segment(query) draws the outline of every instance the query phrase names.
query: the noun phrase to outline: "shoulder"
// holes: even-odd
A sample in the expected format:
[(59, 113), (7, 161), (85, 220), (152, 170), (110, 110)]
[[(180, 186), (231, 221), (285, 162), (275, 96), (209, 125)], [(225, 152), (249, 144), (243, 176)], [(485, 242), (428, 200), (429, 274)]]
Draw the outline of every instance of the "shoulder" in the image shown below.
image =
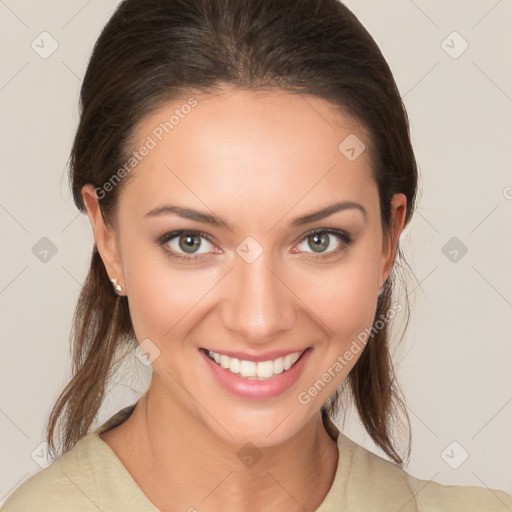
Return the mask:
[(101, 456), (101, 445), (93, 434), (80, 439), (73, 448), (54, 461), (51, 465), (28, 478), (14, 491), (1, 508), (2, 512), (17, 512), (37, 510), (41, 512), (48, 510), (72, 510), (78, 512), (98, 511), (98, 491), (95, 478), (95, 464)]
[(61, 510), (72, 510), (78, 512), (98, 511), (100, 506), (119, 501), (119, 496), (124, 496), (128, 502), (140, 505), (139, 510), (143, 510), (146, 503), (144, 496), (122, 464), (108, 446), (99, 436), (100, 433), (124, 422), (132, 414), (137, 402), (113, 415), (110, 419), (94, 432), (80, 439), (73, 448), (54, 461), (51, 465), (28, 478), (12, 493), (1, 508), (1, 512), (14, 512), (33, 511), (37, 508), (38, 512)]
[(407, 474), (407, 479), (410, 487), (414, 494), (420, 512), (425, 511), (453, 511), (464, 510), (464, 512), (510, 512), (512, 509), (512, 496), (500, 490), (474, 486), (445, 485), (432, 481), (417, 479)]
[(433, 481), (419, 479), (410, 475), (400, 467), (357, 444), (349, 438), (340, 433), (339, 445), (340, 457), (346, 456), (347, 475), (345, 490), (348, 504), (352, 500), (359, 505), (359, 503), (367, 510), (391, 511), (396, 512), (397, 508), (404, 512), (510, 512), (512, 508), (512, 497), (503, 491), (473, 486), (444, 485)]

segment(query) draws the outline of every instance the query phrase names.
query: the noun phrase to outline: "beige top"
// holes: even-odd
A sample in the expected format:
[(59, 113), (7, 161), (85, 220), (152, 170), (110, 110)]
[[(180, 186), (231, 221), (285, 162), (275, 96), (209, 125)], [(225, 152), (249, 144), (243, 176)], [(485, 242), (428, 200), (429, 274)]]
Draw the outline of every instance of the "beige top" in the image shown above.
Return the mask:
[[(412, 477), (399, 467), (357, 444), (342, 433), (338, 433), (337, 442), (339, 453), (337, 469), (332, 486), (316, 512), (337, 512), (344, 511), (357, 512), (512, 512), (512, 497), (502, 491), (472, 486), (445, 485)], [(99, 433), (107, 429), (106, 425), (111, 424), (112, 418), (98, 430), (82, 438), (74, 447), (51, 464), (22, 483), (7, 500), (0, 510), (4, 512), (130, 512), (159, 512), (140, 488), (111, 448), (99, 437)], [(117, 414), (126, 417), (126, 409)]]

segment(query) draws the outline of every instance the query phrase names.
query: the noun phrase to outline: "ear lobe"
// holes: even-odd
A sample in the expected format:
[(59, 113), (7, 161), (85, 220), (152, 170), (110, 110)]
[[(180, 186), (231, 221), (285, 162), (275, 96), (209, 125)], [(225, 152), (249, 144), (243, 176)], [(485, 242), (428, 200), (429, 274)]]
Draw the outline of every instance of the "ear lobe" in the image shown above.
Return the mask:
[(113, 227), (105, 223), (93, 184), (86, 184), (81, 190), (83, 201), (86, 207), (88, 216), (92, 227), (96, 245), (110, 279), (116, 278), (120, 281), (124, 282), (115, 231)]
[(383, 243), (383, 264), (380, 287), (384, 286), (395, 261), (398, 245), (399, 238), (404, 228), (406, 212), (407, 199), (405, 195), (401, 193), (394, 195), (391, 201), (391, 217), (389, 231)]

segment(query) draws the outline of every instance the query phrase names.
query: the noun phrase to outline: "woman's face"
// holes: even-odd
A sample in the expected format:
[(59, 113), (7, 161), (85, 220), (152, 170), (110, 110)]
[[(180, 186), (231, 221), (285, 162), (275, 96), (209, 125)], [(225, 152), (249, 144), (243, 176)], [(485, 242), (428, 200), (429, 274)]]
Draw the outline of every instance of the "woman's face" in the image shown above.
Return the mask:
[[(378, 293), (393, 263), (396, 238), (403, 227), (404, 195), (394, 197), (396, 236), (389, 245), (382, 234), (378, 190), (371, 173), (365, 133), (321, 99), (284, 92), (256, 92), (229, 90), (225, 93), (173, 101), (138, 125), (137, 162), (119, 198), (115, 236), (103, 228), (98, 216), (92, 221), (98, 245), (110, 276), (118, 278), (127, 296), (135, 332), (155, 371), (151, 385), (163, 400), (169, 400), (220, 437), (232, 442), (257, 441), (261, 447), (283, 442), (316, 418), (321, 407), (351, 370), (362, 351), (375, 315)], [(208, 357), (207, 350), (219, 354), (220, 365)], [(255, 372), (264, 379), (248, 378)], [(283, 369), (303, 354), (287, 371)], [(325, 209), (340, 204), (329, 214)]]

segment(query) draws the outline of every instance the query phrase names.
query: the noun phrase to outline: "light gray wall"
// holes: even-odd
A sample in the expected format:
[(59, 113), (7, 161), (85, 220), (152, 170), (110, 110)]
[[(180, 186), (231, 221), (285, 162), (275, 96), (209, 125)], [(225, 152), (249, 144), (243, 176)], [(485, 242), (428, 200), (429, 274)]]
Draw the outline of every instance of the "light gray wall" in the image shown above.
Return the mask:
[[(417, 477), (452, 484), (487, 486), (511, 492), (512, 430), (512, 274), (510, 270), (512, 203), (511, 125), (512, 111), (512, 2), (505, 0), (432, 0), (350, 0), (346, 2), (378, 42), (391, 67), (409, 113), (413, 141), (422, 176), (422, 193), (416, 217), (401, 239), (418, 281), (409, 284), (412, 313), (408, 331), (394, 353), (398, 378), (407, 400), (413, 435), (412, 456), (407, 471)], [(67, 160), (78, 118), (77, 102), (80, 83), (95, 40), (117, 4), (117, 0), (70, 1), (1, 0), (0, 9), (2, 28), (0, 87), (2, 159), (1, 163), (0, 214), (2, 233), (0, 300), (2, 349), (0, 363), (0, 504), (26, 477), (40, 470), (38, 452), (50, 407), (70, 377), (69, 332), (75, 303), (88, 266), (93, 239), (88, 220), (76, 211), (68, 190), (66, 172)], [(120, 374), (101, 412), (100, 422), (126, 404), (134, 402), (147, 384), (148, 374), (135, 359)], [(357, 442), (382, 455), (351, 414), (344, 431)], [(59, 46), (47, 59), (37, 53), (50, 52), (52, 40), (41, 32), (47, 31)], [(127, 377), (136, 370), (137, 383)]]

